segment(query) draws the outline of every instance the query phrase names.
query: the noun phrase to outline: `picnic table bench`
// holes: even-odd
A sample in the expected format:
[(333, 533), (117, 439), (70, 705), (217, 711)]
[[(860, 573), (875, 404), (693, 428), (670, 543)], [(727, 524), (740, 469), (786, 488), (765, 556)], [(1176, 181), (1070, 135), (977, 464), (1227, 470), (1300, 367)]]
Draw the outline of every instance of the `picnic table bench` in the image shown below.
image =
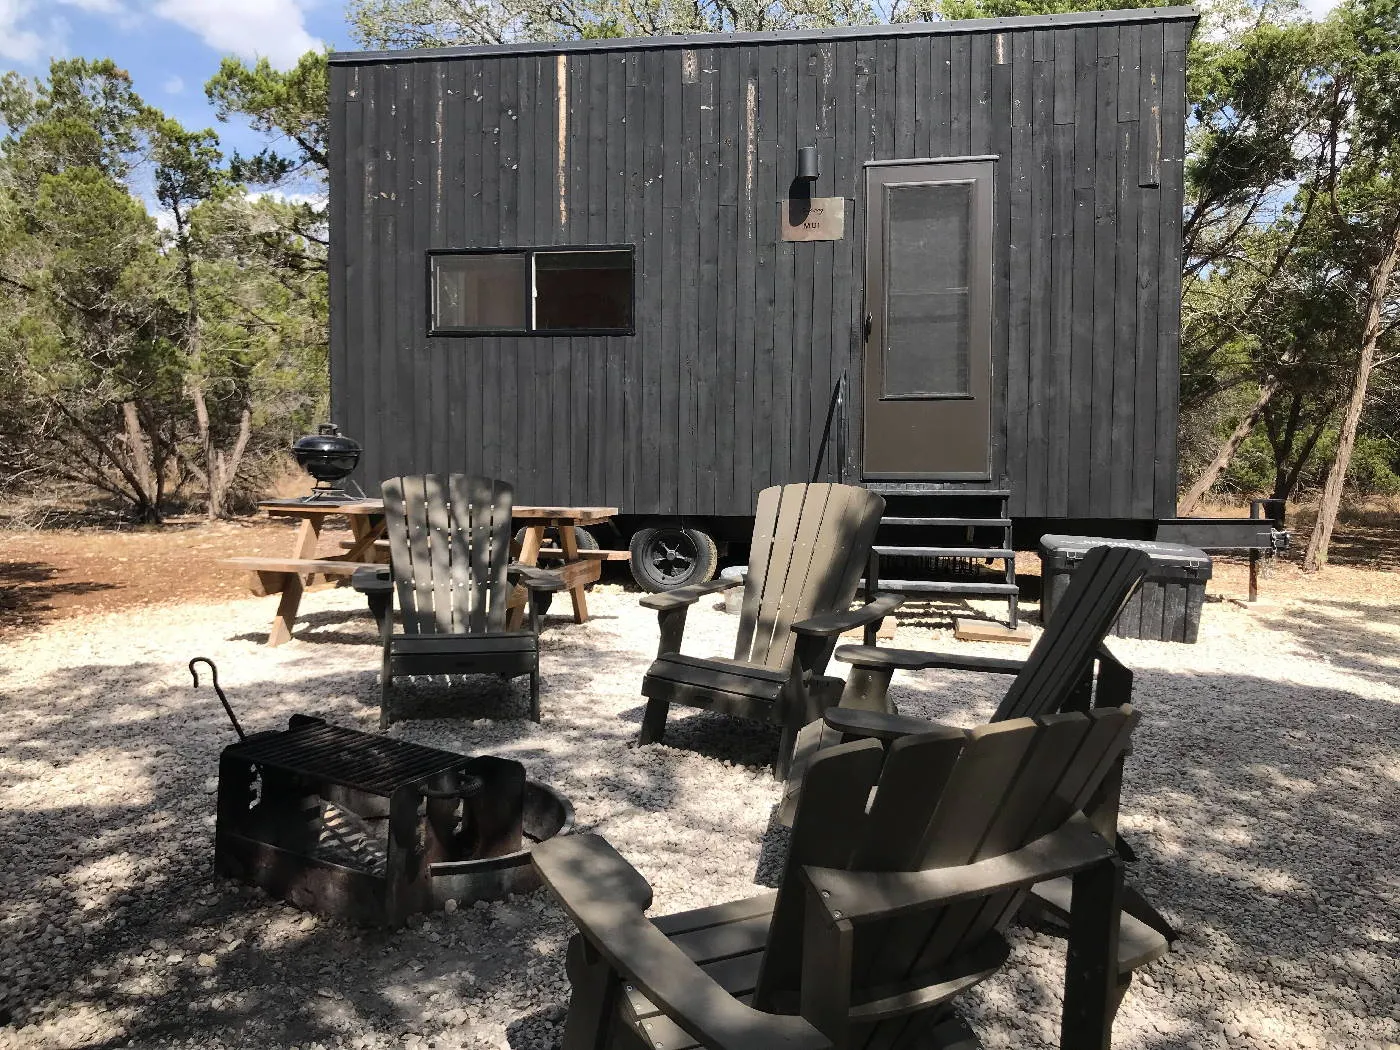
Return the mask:
[[(223, 559), (221, 563), (251, 573), (250, 590), (258, 596), (281, 595), (266, 643), (274, 647), (290, 640), (304, 590), (316, 576), (350, 578), (357, 569), (385, 564), (389, 561), (383, 500), (368, 498), (362, 500), (311, 502), (296, 499), (261, 501), (258, 506), (272, 518), (298, 518), (301, 522), (291, 552), (285, 557), (248, 556)], [(601, 577), (601, 561), (626, 559), (629, 552), (579, 549), (575, 529), (605, 522), (617, 513), (617, 507), (583, 507), (514, 506), (512, 513), (513, 524), (524, 529), (515, 560), (524, 565), (537, 566), (540, 557), (564, 560), (558, 570), (572, 598), (575, 623), (587, 622), (588, 614), (584, 588)], [(339, 544), (344, 553), (318, 556), (319, 537), (327, 517), (340, 515), (348, 519), (353, 537)], [(510, 599), (509, 630), (519, 629), (526, 611), (523, 587)], [(544, 539), (548, 530), (555, 530), (558, 546), (544, 547)]]
[[(290, 555), (285, 557), (237, 557), (223, 560), (221, 564), (248, 570), (252, 575), (250, 588), (256, 596), (281, 595), (267, 640), (268, 645), (277, 646), (290, 639), (305, 588), (316, 576), (349, 578), (358, 568), (385, 563), (388, 555), (377, 544), (386, 532), (382, 501), (377, 499), (313, 502), (294, 500), (264, 500), (257, 505), (272, 518), (297, 518), (300, 522)], [(344, 516), (349, 522), (353, 538), (344, 545), (344, 554), (317, 557), (317, 548), (325, 520), (332, 516)]]

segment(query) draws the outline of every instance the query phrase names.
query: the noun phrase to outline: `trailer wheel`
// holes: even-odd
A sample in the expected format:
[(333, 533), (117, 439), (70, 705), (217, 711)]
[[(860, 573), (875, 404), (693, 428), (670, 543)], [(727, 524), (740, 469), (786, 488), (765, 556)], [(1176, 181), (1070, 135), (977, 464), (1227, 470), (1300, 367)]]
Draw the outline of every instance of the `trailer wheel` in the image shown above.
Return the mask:
[(644, 527), (633, 534), (629, 546), (630, 556), (629, 565), (633, 578), (642, 589), (651, 592), (668, 591), (688, 584), (709, 582), (714, 576), (719, 562), (715, 541), (705, 531), (672, 523), (661, 523)]
[[(537, 591), (529, 593), (535, 610), (540, 617), (546, 616), (556, 592)], [(584, 527), (575, 527), (575, 536), (577, 547), (581, 550), (599, 550), (600, 545), (597, 539)], [(563, 547), (557, 528), (546, 528), (544, 535), (544, 545)], [(538, 560), (541, 568), (556, 568), (563, 564), (559, 559), (546, 557)], [(516, 531), (514, 537), (515, 543), (523, 543), (526, 529), (522, 528)]]

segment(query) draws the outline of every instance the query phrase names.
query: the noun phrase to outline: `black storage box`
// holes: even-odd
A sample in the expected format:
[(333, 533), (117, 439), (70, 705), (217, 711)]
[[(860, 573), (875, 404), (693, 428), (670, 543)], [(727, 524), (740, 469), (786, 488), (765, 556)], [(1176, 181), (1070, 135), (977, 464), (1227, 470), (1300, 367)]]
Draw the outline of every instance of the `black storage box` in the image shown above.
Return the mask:
[(1128, 547), (1147, 552), (1153, 561), (1148, 575), (1123, 609), (1113, 627), (1113, 634), (1124, 637), (1193, 643), (1197, 640), (1206, 582), (1212, 575), (1211, 559), (1203, 550), (1179, 544), (1078, 536), (1044, 535), (1040, 542), (1042, 585), (1042, 623), (1047, 621), (1075, 569), (1088, 551), (1098, 546)]

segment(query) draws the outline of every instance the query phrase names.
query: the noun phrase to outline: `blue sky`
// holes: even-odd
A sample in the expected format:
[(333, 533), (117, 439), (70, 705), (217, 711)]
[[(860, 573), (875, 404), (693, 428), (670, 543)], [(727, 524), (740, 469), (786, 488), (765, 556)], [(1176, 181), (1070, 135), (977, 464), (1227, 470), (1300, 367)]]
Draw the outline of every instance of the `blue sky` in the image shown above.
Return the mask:
[(110, 57), (130, 73), (141, 96), (190, 128), (215, 127), (226, 147), (252, 151), (262, 144), (261, 137), (242, 127), (217, 123), (202, 90), (205, 82), (216, 71), (222, 56), (265, 57), (281, 69), (290, 66), (307, 50), (327, 44), (346, 50), (354, 46), (344, 15), (344, 0), (0, 0), (0, 69), (12, 69), (29, 76), (44, 75), (51, 57)]

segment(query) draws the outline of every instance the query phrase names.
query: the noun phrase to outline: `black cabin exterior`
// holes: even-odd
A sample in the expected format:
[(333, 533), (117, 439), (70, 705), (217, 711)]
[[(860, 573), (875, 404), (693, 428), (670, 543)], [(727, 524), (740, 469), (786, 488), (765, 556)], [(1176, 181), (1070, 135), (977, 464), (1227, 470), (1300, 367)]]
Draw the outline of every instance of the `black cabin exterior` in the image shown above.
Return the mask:
[(764, 485), (817, 478), (870, 484), (884, 491), (1005, 490), (1013, 519), (1094, 521), (1100, 530), (1145, 534), (1175, 506), (1186, 48), (1197, 14), (1184, 7), (817, 31), (592, 41), (331, 56), (331, 393), (335, 419), (364, 443), (366, 480), (412, 471), (468, 471), (512, 480), (519, 502), (620, 506), (626, 524), (649, 518), (745, 519)]

